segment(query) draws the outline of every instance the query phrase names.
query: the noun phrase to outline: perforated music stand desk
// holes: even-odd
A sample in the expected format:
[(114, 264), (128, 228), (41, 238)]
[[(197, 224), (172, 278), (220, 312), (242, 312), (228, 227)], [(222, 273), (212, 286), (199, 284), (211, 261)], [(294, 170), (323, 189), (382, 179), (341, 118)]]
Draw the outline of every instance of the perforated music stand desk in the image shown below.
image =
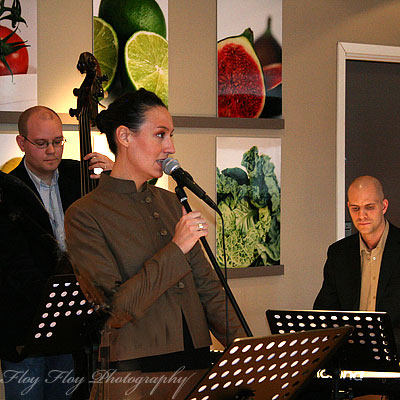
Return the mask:
[(85, 343), (85, 334), (86, 324), (93, 320), (95, 311), (85, 298), (74, 275), (56, 275), (51, 277), (47, 282), (42, 300), (38, 308), (37, 314), (27, 334), (25, 344), (16, 349), (23, 357), (31, 357), (40, 355), (67, 354), (79, 350)]
[(340, 327), (331, 329), (302, 332), (264, 337), (260, 337), (236, 339), (223, 353), (221, 357), (199, 382), (184, 400), (243, 400), (247, 399), (264, 400), (290, 399), (297, 395), (307, 380), (313, 377), (315, 373), (320, 367), (345, 341), (353, 328), (349, 327)]
[(340, 370), (371, 371), (400, 371), (399, 362), (390, 316), (384, 312), (345, 311), (305, 310), (267, 310), (266, 315), (272, 333), (286, 333), (317, 329), (322, 329), (343, 326), (353, 326), (355, 329), (337, 355)]

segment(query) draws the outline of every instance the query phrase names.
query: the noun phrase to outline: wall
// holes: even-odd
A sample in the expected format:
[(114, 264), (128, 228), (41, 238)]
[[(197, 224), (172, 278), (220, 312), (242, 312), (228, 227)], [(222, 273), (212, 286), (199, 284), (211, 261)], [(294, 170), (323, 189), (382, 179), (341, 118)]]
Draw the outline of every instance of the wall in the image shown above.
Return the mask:
[[(336, 45), (338, 41), (400, 46), (400, 3), (396, 1), (314, 0), (283, 0), (283, 112), (285, 120), (285, 130), (252, 130), (176, 130), (177, 158), (190, 171), (209, 193), (215, 193), (215, 135), (269, 136), (282, 138), (282, 211), (281, 246), (282, 262), (285, 266), (285, 275), (272, 277), (230, 280), (230, 285), (241, 308), (254, 334), (263, 336), (268, 328), (263, 314), (267, 308), (279, 308), (304, 309), (311, 308), (322, 281), (322, 270), (325, 259), (327, 246), (335, 240), (336, 130)], [(170, 103), (172, 113), (178, 115), (215, 115), (216, 94), (215, 85), (216, 56), (213, 47), (216, 29), (214, 25), (215, 1), (187, 2), (170, 0)], [(181, 6), (190, 3), (190, 7)]]
[(287, 273), (285, 282), (271, 289), (277, 295), (280, 305), (288, 304), (294, 308), (309, 308), (320, 285), (327, 245), (335, 240), (335, 225), (336, 101), (336, 45), (337, 41), (399, 46), (400, 42), (398, 19), (400, 15), (400, 3), (396, 1), (336, 1), (321, 2), (312, 0), (299, 2), (284, 0), (283, 16), (284, 20), (284, 100), (285, 130), (283, 138), (282, 170), (283, 193), (282, 216), (283, 236), (282, 251)]
[[(267, 331), (264, 311), (269, 308), (307, 309), (311, 307), (322, 280), (322, 270), (327, 246), (335, 240), (336, 112), (336, 45), (338, 41), (400, 46), (400, 2), (379, 0), (301, 0), (283, 0), (283, 110), (285, 121), (285, 130), (193, 129), (176, 129), (177, 159), (191, 173), (210, 195), (215, 196), (215, 136), (222, 135), (282, 137), (282, 262), (285, 266), (285, 275), (261, 278), (245, 278), (230, 281), (231, 288), (254, 334), (263, 336)], [(216, 116), (216, 59), (215, 48), (216, 26), (216, 0), (170, 0), (169, 13), (170, 73), (170, 109), (173, 115)], [(51, 3), (39, 0), (39, 102), (53, 106), (60, 112), (66, 112), (75, 101), (71, 93), (73, 85), (79, 86), (81, 79), (75, 68), (79, 52), (91, 49), (90, 26), (91, 0), (61, 0)], [(200, 207), (208, 218), (213, 219), (213, 215), (196, 201), (191, 199), (192, 208)], [(215, 235), (210, 235), (211, 244)], [(1, 129), (12, 129), (8, 126)]]

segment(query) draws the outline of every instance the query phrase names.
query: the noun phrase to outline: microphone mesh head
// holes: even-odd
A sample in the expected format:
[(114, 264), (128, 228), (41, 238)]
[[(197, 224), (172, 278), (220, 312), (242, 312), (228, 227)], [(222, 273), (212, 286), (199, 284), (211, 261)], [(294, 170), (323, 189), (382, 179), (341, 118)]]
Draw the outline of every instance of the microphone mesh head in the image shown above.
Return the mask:
[(175, 159), (171, 158), (167, 158), (163, 161), (162, 166), (163, 170), (166, 174), (170, 175), (176, 168), (180, 168), (179, 162)]

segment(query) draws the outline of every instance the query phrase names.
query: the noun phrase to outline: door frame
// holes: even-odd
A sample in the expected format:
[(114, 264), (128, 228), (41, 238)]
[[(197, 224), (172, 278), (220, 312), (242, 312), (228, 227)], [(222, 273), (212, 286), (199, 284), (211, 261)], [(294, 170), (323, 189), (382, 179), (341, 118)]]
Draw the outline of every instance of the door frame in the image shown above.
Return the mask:
[(338, 42), (337, 47), (337, 124), (336, 129), (337, 133), (336, 148), (336, 239), (339, 240), (345, 236), (345, 213), (346, 199), (345, 176), (345, 123), (346, 117), (345, 113), (346, 107), (346, 60), (352, 60), (400, 63), (400, 47), (342, 42)]

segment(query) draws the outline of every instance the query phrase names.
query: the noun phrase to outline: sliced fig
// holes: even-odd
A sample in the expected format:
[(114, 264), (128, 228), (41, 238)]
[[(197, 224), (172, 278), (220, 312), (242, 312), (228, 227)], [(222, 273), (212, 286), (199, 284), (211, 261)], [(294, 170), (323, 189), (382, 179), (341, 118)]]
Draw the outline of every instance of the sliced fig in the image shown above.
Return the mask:
[(259, 60), (254, 50), (253, 43), (253, 33), (249, 27), (244, 31), (242, 35), (225, 38), (218, 42), (218, 117), (226, 117), (255, 118), (259, 117), (264, 107), (266, 94), (263, 71)]
[(267, 90), (267, 91), (271, 90), (275, 88), (280, 84), (282, 83), (282, 64), (280, 63), (276, 63), (264, 66), (263, 67), (263, 68), (265, 83)]

